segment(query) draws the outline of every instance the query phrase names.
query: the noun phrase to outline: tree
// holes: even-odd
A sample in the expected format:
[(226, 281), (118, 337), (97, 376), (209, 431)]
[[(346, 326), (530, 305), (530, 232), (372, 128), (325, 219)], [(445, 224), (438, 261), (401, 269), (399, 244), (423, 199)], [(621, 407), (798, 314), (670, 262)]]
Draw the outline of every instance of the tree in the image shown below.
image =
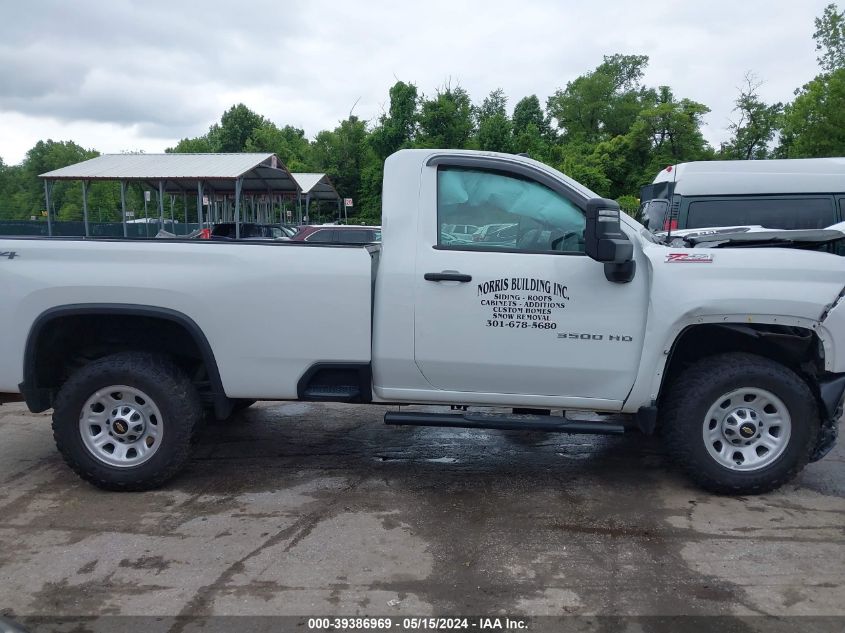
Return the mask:
[(495, 89), (483, 101), (481, 106), (476, 110), (477, 128), (476, 142), (479, 149), (488, 151), (513, 152), (512, 125), (507, 113), (507, 98), (502, 89)]
[(314, 166), (328, 174), (335, 186), (342, 195), (358, 198), (358, 206), (362, 206), (362, 178), (366, 168), (377, 160), (368, 142), (368, 133), (366, 123), (355, 116), (351, 115), (331, 131), (323, 131), (318, 134), (312, 147)]
[(785, 107), (783, 117), (783, 125), (778, 155), (789, 158), (845, 156), (845, 67), (820, 76), (802, 86), (793, 102)]
[[(29, 209), (27, 215), (40, 215), (41, 210), (45, 209), (43, 183), (38, 176), (43, 173), (90, 159), (99, 155), (98, 151), (91, 149), (87, 150), (72, 141), (58, 141), (48, 140), (37, 142), (35, 146), (28, 151), (22, 166), (26, 181), (28, 203)], [(82, 202), (81, 183), (73, 181), (56, 181), (53, 186), (51, 196), (51, 205), (58, 213), (61, 219), (73, 220), (82, 219)]]
[(263, 116), (259, 115), (241, 103), (232, 107), (222, 115), (219, 127), (214, 125), (209, 134), (218, 152), (244, 152), (248, 140), (256, 130), (266, 124), (267, 120)]
[(839, 12), (836, 5), (832, 3), (826, 6), (821, 17), (814, 20), (816, 30), (812, 36), (816, 42), (816, 50), (822, 52), (817, 59), (822, 70), (826, 72), (832, 72), (838, 69), (845, 68), (845, 12)]
[(438, 91), (434, 99), (423, 99), (420, 115), (420, 133), (417, 145), (421, 147), (438, 148), (462, 148), (466, 147), (473, 133), (473, 110), (469, 96), (465, 90), (459, 86), (453, 87), (449, 85)]
[(792, 158), (840, 156), (845, 152), (845, 13), (837, 11), (836, 5), (830, 3), (824, 10), (821, 17), (815, 19), (816, 32), (812, 35), (816, 42), (816, 50), (821, 52), (818, 61), (824, 72), (797, 90), (795, 99), (784, 108), (780, 144), (777, 150), (777, 156)]
[(265, 120), (260, 126), (254, 129), (244, 146), (244, 152), (274, 152), (290, 170), (295, 172), (311, 170), (311, 147), (304, 130), (288, 125), (280, 128), (270, 121)]
[(377, 126), (371, 132), (371, 145), (378, 156), (383, 160), (393, 153), (403, 148), (411, 147), (416, 136), (418, 120), (418, 91), (414, 84), (398, 81), (389, 90), (390, 103), (388, 113), (382, 115)]
[(514, 135), (518, 136), (526, 132), (529, 126), (533, 125), (541, 136), (547, 136), (550, 128), (550, 124), (548, 118), (544, 113), (541, 107), (539, 99), (536, 95), (530, 95), (517, 102), (513, 112), (512, 121)]
[(780, 126), (783, 104), (779, 103), (768, 105), (761, 101), (757, 92), (761, 84), (751, 72), (745, 75), (745, 85), (739, 88), (740, 93), (735, 103), (734, 112), (738, 113), (736, 120), (731, 122), (728, 128), (732, 134), (730, 140), (721, 145), (720, 158), (748, 160), (769, 158), (770, 154), (769, 146)]
[(165, 152), (188, 153), (244, 152), (248, 141), (258, 129), (270, 123), (267, 119), (251, 110), (242, 103), (233, 106), (222, 115), (219, 123), (212, 124), (206, 134), (199, 137), (181, 139), (175, 147), (166, 149)]
[(639, 84), (648, 61), (648, 56), (615, 54), (603, 57), (603, 62), (596, 69), (569, 82), (565, 89), (556, 91), (547, 101), (547, 109), (550, 115), (555, 118), (566, 140), (582, 140), (592, 143), (627, 132), (641, 109), (644, 93)]
[(175, 147), (166, 149), (165, 152), (170, 153), (211, 153), (216, 150), (207, 134), (199, 137), (191, 138), (184, 138), (179, 141)]

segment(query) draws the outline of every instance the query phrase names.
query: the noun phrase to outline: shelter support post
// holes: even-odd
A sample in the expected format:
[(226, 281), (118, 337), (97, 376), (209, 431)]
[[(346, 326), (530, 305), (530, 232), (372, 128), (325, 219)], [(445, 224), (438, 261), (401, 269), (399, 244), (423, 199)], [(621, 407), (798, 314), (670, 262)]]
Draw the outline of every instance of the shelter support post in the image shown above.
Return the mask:
[(45, 200), (47, 217), (48, 231), (48, 236), (52, 236), (52, 219), (50, 193), (51, 195), (52, 183), (48, 180), (44, 180), (45, 196)]
[(236, 240), (240, 240), (240, 214), (241, 210), (240, 201), (243, 182), (243, 178), (239, 178), (236, 180), (235, 191), (235, 220), (236, 236)]
[(197, 215), (199, 227), (201, 230), (203, 227), (203, 186), (201, 181), (198, 181), (197, 186)]
[(163, 201), (164, 186), (163, 181), (159, 180), (158, 187), (158, 198), (160, 217), (160, 230), (163, 230), (164, 220), (164, 199)]
[(82, 185), (83, 219), (85, 236), (89, 238), (89, 224), (88, 201), (88, 181), (82, 180)]
[(126, 212), (126, 182), (122, 180), (120, 182), (120, 187), (121, 207), (122, 215), (123, 235), (125, 239), (128, 235), (128, 231)]

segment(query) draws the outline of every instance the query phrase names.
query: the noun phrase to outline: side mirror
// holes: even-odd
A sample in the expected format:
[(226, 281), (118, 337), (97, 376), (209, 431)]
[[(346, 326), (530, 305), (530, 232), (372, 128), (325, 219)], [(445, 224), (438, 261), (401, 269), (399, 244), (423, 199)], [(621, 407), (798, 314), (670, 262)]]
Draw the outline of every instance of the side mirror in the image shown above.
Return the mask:
[(596, 198), (588, 201), (586, 211), (585, 251), (588, 256), (599, 262), (620, 264), (633, 259), (633, 245), (627, 236), (622, 232), (620, 220), (620, 209), (618, 203), (608, 199)]
[(618, 203), (608, 199), (596, 198), (588, 201), (586, 209), (585, 251), (587, 255), (596, 261), (603, 262), (605, 275), (608, 280), (615, 283), (628, 283), (635, 277), (636, 263), (633, 259), (633, 244), (621, 228), (620, 211)]

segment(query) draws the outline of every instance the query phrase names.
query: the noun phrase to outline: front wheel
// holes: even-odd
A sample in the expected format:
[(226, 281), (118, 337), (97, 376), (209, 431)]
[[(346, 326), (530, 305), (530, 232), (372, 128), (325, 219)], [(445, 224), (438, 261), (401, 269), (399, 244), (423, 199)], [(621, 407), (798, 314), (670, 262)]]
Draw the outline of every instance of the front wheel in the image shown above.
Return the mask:
[(705, 358), (684, 371), (671, 386), (662, 408), (662, 424), (670, 453), (694, 481), (710, 491), (728, 494), (756, 494), (774, 490), (790, 480), (806, 465), (819, 430), (820, 422), (815, 400), (807, 384), (789, 368), (767, 358), (745, 353), (730, 353)]
[(101, 488), (109, 490), (145, 490), (157, 487), (172, 477), (186, 464), (189, 457), (192, 430), (202, 415), (202, 405), (196, 390), (187, 375), (166, 357), (145, 353), (128, 352), (111, 355), (92, 362), (75, 372), (60, 389), (55, 402), (53, 418), (53, 433), (58, 448), (68, 465), (82, 478)]

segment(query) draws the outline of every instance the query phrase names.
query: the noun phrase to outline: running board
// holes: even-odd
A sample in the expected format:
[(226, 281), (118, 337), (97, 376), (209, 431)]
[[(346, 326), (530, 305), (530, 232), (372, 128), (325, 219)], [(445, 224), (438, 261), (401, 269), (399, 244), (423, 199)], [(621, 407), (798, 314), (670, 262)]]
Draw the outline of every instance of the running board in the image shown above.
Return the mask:
[(385, 424), (403, 426), (424, 426), (479, 429), (523, 430), (585, 434), (622, 434), (626, 431), (623, 425), (603, 422), (573, 421), (562, 418), (540, 415), (511, 416), (471, 412), (463, 414), (455, 414), (416, 412), (387, 412), (384, 417)]

